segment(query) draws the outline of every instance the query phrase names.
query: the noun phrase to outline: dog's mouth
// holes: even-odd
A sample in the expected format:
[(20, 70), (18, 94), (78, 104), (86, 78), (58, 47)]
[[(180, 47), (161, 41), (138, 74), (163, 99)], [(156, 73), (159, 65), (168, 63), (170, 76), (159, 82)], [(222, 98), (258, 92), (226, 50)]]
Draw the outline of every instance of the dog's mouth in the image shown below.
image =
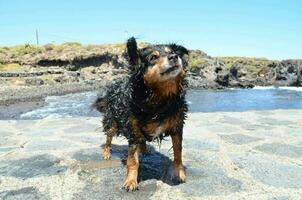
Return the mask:
[(160, 74), (163, 75), (168, 74), (177, 70), (178, 68), (179, 70), (179, 65), (176, 65), (172, 66)]

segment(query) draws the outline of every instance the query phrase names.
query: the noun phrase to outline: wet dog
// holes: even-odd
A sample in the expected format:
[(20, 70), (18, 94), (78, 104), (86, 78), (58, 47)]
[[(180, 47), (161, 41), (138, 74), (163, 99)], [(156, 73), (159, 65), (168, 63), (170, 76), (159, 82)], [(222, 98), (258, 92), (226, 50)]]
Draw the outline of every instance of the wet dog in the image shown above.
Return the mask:
[(186, 177), (184, 167), (182, 161), (182, 151), (183, 129), (184, 121), (186, 117), (187, 107), (185, 99), (185, 89), (186, 85), (185, 76), (185, 69), (188, 59), (188, 50), (181, 46), (175, 44), (161, 45), (151, 45), (138, 49), (135, 38), (130, 38), (127, 42), (127, 54), (131, 71), (127, 77), (117, 80), (112, 84), (104, 97), (99, 97), (94, 104), (99, 111), (104, 113), (103, 122), (103, 127), (107, 137), (103, 150), (103, 159), (110, 159), (110, 148), (113, 136), (120, 135), (125, 136), (128, 140), (127, 174), (124, 184), (125, 190), (136, 190), (138, 186), (138, 181), (139, 155), (146, 150), (146, 141), (152, 141), (156, 139), (162, 140), (166, 136), (171, 136), (174, 154), (173, 169), (180, 182), (185, 182)]

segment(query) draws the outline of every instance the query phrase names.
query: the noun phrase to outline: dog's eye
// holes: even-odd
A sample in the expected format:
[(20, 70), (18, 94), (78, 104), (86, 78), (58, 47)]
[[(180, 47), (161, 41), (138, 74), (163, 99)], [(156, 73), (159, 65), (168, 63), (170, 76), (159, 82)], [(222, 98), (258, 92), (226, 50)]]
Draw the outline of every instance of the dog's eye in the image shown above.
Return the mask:
[(154, 60), (158, 59), (159, 56), (155, 54), (151, 54), (153, 55), (150, 55), (150, 61), (156, 61)]

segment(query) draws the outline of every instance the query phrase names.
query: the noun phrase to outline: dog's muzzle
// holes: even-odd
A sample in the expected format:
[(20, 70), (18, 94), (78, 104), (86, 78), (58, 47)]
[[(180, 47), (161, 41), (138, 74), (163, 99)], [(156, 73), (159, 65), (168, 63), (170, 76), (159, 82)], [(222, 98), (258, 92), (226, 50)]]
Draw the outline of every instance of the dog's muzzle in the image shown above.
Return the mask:
[(162, 66), (162, 70), (161, 75), (178, 74), (179, 70), (180, 71), (182, 64), (181, 60), (177, 54), (170, 54), (170, 56), (169, 54), (165, 60), (165, 63), (163, 67)]

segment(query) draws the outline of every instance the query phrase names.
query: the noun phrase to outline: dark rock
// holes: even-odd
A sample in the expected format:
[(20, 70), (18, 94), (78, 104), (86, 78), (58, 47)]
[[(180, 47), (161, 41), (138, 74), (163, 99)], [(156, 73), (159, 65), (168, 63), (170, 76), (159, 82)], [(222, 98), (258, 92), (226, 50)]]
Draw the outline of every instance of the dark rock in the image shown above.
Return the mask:
[(64, 75), (60, 75), (56, 77), (55, 76), (53, 80), (58, 83), (70, 83), (79, 82), (79, 79), (78, 78), (74, 76), (70, 76), (67, 74), (62, 74)]
[(42, 79), (38, 78), (30, 78), (29, 80), (29, 78), (25, 80), (25, 82), (27, 85), (34, 86), (39, 86), (44, 84), (44, 81)]
[(276, 83), (274, 83), (278, 86), (302, 86), (301, 82), (302, 70), (302, 60), (286, 60), (277, 64), (276, 69), (276, 75), (277, 73), (276, 79)]
[(228, 73), (224, 73), (222, 74), (218, 74), (217, 77), (216, 82), (220, 85), (226, 87), (230, 86), (229, 85), (229, 77), (230, 77)]
[(36, 65), (41, 66), (45, 66), (43, 67), (50, 66), (64, 66), (70, 64), (70, 61), (66, 60), (56, 59), (40, 59), (42, 60), (38, 60), (36, 63)]
[(0, 75), (0, 77), (31, 77), (40, 76), (44, 74), (43, 72), (1, 72)]
[(237, 78), (238, 76), (238, 69), (234, 67), (233, 66), (230, 70), (230, 74), (231, 73), (233, 77)]

